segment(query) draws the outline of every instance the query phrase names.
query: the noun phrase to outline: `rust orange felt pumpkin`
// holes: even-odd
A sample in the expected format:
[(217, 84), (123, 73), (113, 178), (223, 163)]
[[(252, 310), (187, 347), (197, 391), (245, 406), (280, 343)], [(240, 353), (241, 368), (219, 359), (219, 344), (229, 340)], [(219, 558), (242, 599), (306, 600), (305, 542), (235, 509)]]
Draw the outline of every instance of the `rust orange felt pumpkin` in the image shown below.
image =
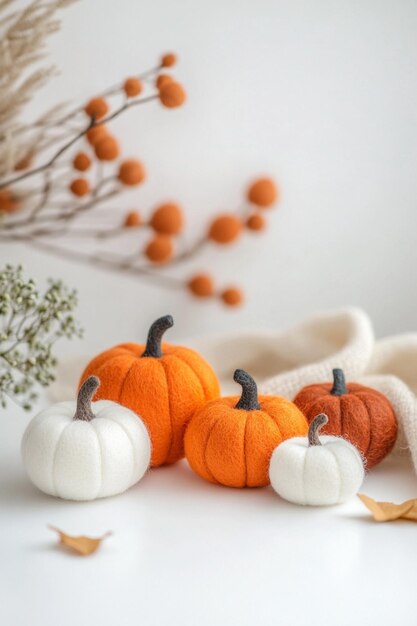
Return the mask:
[(344, 374), (341, 369), (333, 369), (334, 383), (313, 384), (305, 387), (295, 397), (294, 402), (304, 414), (310, 423), (318, 413), (326, 413), (329, 418), (328, 424), (324, 427), (322, 433), (342, 436), (356, 446), (365, 458), (369, 469), (381, 461), (393, 448), (397, 434), (397, 420), (393, 409), (388, 399), (381, 393), (368, 387), (355, 383), (346, 384)]
[(166, 330), (173, 326), (173, 318), (168, 315), (155, 321), (150, 328), (146, 345), (131, 343), (118, 345), (100, 354), (91, 361), (82, 374), (80, 385), (91, 375), (99, 376), (101, 385), (94, 399), (113, 400), (131, 409), (140, 415), (149, 429), (152, 445), (151, 465), (155, 467), (164, 464), (174, 463), (184, 456), (183, 441), (185, 428), (194, 413), (207, 402), (219, 396), (219, 386), (217, 378), (210, 365), (196, 352), (185, 347), (175, 346), (165, 343), (161, 344), (162, 337)]
[(188, 426), (185, 437), (185, 449), (186, 457), (193, 470), (207, 481), (231, 487), (259, 487), (269, 485), (268, 468), (273, 450), (284, 440), (291, 437), (307, 435), (308, 427), (307, 421), (299, 409), (290, 401), (278, 396), (258, 396), (256, 383), (250, 375), (243, 370), (237, 369), (234, 374), (234, 380), (243, 387), (241, 397), (225, 397), (210, 402), (194, 416)]

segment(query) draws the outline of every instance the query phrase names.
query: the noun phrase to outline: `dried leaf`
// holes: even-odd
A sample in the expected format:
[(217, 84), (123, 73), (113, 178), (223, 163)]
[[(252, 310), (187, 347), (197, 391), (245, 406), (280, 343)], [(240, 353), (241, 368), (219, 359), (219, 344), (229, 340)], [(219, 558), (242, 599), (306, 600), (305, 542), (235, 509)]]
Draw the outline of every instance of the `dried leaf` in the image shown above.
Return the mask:
[(59, 529), (53, 526), (49, 526), (50, 529), (58, 533), (60, 540), (60, 544), (72, 550), (78, 554), (85, 556), (92, 554), (97, 551), (104, 539), (112, 534), (111, 532), (107, 532), (101, 537), (97, 538), (93, 538), (86, 536), (72, 536), (68, 535)]
[(417, 522), (417, 499), (411, 499), (399, 504), (387, 502), (379, 502), (363, 494), (358, 494), (358, 496), (364, 504), (371, 512), (375, 520), (379, 522), (392, 521), (400, 519), (405, 519)]

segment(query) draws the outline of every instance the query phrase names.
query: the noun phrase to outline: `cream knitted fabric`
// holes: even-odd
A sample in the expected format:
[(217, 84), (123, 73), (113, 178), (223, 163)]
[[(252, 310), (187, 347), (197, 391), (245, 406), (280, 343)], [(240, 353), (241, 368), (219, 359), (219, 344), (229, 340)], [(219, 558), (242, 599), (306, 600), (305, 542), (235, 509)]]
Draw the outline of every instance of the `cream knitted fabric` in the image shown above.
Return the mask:
[(359, 309), (348, 308), (341, 310), (318, 314), (284, 332), (268, 331), (250, 331), (224, 336), (192, 341), (191, 345), (202, 353), (216, 370), (224, 390), (237, 392), (233, 380), (233, 373), (236, 368), (242, 368), (250, 372), (258, 382), (261, 393), (282, 395), (290, 399), (305, 385), (321, 381), (331, 381), (333, 367), (340, 367), (344, 369), (347, 379), (353, 379), (363, 374), (371, 358), (374, 342), (374, 338), (371, 323), (367, 315)]

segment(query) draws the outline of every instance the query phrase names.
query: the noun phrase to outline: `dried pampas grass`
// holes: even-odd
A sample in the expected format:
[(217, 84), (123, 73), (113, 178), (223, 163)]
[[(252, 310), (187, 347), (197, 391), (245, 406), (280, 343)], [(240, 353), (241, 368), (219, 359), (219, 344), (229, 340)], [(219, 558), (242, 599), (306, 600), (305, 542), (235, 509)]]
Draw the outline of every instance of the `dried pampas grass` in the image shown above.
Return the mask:
[[(29, 102), (40, 87), (55, 73), (54, 66), (45, 66), (35, 67), (44, 59), (47, 37), (60, 29), (60, 21), (57, 17), (57, 12), (73, 3), (77, 0), (34, 0), (21, 10), (12, 10), (17, 0), (0, 0), (0, 176), (4, 175), (11, 171), (18, 162), (41, 145), (44, 135), (42, 130), (49, 116), (44, 115), (29, 126), (20, 122), (19, 116), (25, 105)], [(22, 137), (28, 130), (33, 131), (30, 138)]]

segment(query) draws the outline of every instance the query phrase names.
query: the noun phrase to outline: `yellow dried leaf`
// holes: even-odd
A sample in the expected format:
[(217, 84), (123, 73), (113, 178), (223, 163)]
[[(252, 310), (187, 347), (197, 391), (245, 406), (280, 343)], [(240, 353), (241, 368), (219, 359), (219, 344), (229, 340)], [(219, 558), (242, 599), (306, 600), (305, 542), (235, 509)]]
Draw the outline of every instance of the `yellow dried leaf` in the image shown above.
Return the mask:
[(358, 494), (358, 497), (371, 512), (375, 520), (380, 522), (393, 521), (399, 519), (405, 519), (417, 522), (417, 499), (411, 499), (399, 504), (387, 502), (379, 502), (363, 494)]
[(101, 537), (97, 538), (93, 538), (86, 536), (72, 536), (68, 535), (59, 529), (53, 526), (49, 526), (50, 529), (58, 533), (61, 545), (63, 545), (80, 555), (85, 556), (92, 554), (97, 551), (104, 539), (112, 534), (111, 532), (107, 532)]

